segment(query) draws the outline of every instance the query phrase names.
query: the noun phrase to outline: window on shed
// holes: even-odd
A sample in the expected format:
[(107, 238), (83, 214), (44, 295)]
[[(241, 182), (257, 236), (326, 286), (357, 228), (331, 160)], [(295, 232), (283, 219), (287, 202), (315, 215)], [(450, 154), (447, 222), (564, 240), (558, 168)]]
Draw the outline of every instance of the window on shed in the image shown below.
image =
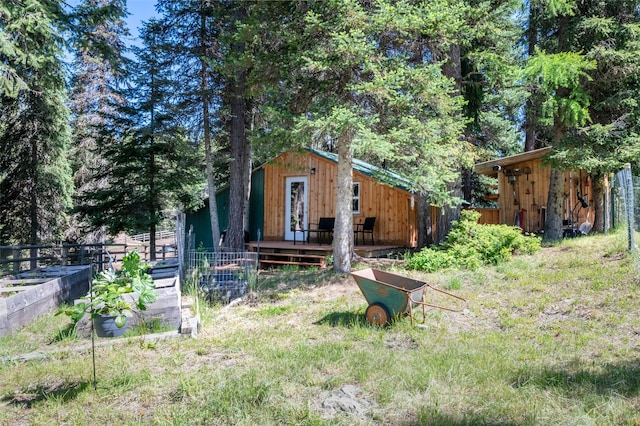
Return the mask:
[(355, 214), (359, 214), (360, 212), (360, 183), (358, 182), (354, 182), (353, 184), (352, 205), (352, 213)]

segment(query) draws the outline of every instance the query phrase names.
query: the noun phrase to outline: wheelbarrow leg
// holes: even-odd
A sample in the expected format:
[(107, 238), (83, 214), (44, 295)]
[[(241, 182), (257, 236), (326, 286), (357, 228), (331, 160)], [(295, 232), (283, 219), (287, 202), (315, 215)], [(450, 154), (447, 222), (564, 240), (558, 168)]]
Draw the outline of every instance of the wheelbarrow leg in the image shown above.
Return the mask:
[(413, 303), (410, 293), (408, 298), (409, 302), (409, 312), (411, 324), (413, 327)]

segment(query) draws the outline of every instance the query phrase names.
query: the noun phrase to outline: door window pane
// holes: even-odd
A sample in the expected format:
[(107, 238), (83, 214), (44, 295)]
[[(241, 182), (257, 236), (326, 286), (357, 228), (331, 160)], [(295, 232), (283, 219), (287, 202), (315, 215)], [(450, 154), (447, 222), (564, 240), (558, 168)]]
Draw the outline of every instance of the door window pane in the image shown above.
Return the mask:
[(290, 231), (302, 231), (304, 224), (304, 182), (291, 182), (291, 192)]

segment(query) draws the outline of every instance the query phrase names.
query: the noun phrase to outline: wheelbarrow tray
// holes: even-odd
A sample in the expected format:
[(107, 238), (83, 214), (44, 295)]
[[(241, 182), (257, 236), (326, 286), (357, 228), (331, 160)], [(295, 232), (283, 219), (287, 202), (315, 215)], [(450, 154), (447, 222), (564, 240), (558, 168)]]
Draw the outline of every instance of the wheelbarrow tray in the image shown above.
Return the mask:
[(351, 273), (368, 303), (370, 305), (380, 304), (384, 306), (392, 317), (401, 314), (409, 312), (411, 307), (423, 300), (423, 294), (427, 283), (376, 269), (369, 268), (364, 270), (356, 271)]

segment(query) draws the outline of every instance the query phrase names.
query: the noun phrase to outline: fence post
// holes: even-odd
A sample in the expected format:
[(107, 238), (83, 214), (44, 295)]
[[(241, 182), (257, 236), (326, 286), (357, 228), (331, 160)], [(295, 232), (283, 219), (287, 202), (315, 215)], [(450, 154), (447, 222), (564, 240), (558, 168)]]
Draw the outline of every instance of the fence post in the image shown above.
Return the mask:
[(634, 199), (633, 182), (631, 174), (631, 164), (627, 162), (624, 166), (625, 171), (624, 175), (625, 181), (625, 208), (627, 223), (628, 230), (629, 248), (630, 251), (635, 248), (634, 236), (635, 230), (634, 211), (633, 213), (635, 202), (634, 204)]
[(13, 266), (13, 270), (14, 274), (16, 274), (20, 272), (21, 268), (21, 264), (20, 260), (15, 260), (21, 258), (21, 251), (19, 248), (15, 248), (12, 250), (13, 254), (13, 260), (14, 258)]
[(102, 272), (104, 268), (103, 264), (104, 260), (104, 245), (100, 245), (98, 249), (97, 250), (98, 254), (97, 255), (97, 266), (98, 272)]
[(31, 270), (39, 268), (38, 267), (38, 260), (40, 253), (39, 247), (34, 247), (33, 245), (30, 249), (30, 268)]
[(69, 249), (68, 245), (63, 242), (62, 244), (61, 251), (61, 262), (63, 266), (68, 266), (68, 253)]

